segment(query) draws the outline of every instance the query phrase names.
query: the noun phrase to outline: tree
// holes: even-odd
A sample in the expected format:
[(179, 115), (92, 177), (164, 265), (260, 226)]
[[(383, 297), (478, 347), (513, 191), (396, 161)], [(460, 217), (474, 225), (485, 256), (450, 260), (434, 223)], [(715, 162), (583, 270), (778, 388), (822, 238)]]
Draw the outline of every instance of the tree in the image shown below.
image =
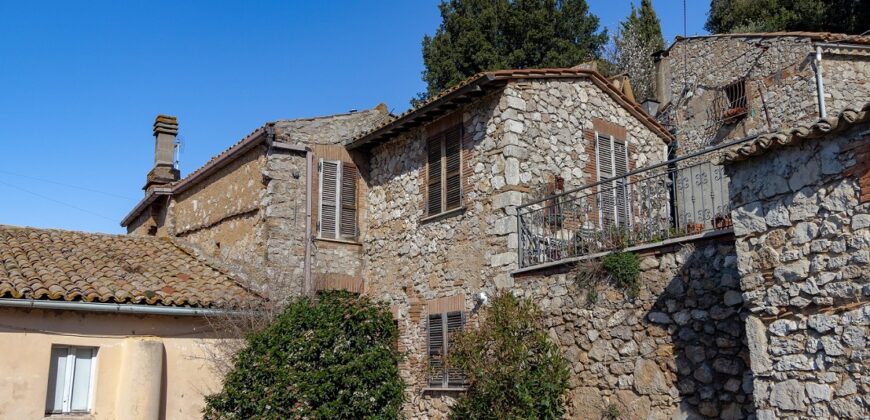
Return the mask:
[(584, 0), (445, 0), (439, 5), (442, 21), (434, 36), (425, 35), (422, 43), (425, 68), (423, 78), (427, 85), (427, 91), (418, 95), (418, 99), (424, 100), (478, 72), (512, 68), (569, 67), (597, 57), (607, 38), (606, 31), (598, 32), (599, 19), (590, 13)]
[(608, 49), (607, 55), (613, 72), (620, 73), (627, 73), (636, 97), (640, 100), (654, 97), (655, 91), (655, 69), (652, 54), (664, 48), (664, 41), (661, 30), (660, 22), (652, 6), (651, 0), (642, 0), (640, 11), (632, 3), (630, 15), (621, 23), (618, 31), (613, 37)]
[(394, 346), (398, 333), (388, 309), (363, 297), (341, 291), (323, 292), (318, 299), (302, 298), (288, 305), (272, 324), (247, 338), (247, 347), (236, 355), (234, 367), (225, 378), (223, 390), (217, 394), (206, 397), (205, 419), (246, 419), (251, 418), (274, 419), (299, 418), (398, 418), (403, 401), (405, 385), (399, 374), (398, 365), (400, 356)]
[(712, 0), (705, 28), (712, 33), (768, 32), (779, 31), (820, 31), (859, 34), (870, 29), (870, 0)]
[(450, 364), (466, 371), (470, 383), (468, 391), (452, 408), (451, 418), (462, 419), (560, 419), (564, 413), (565, 396), (569, 383), (569, 365), (560, 353), (558, 346), (550, 340), (540, 310), (531, 299), (519, 299), (508, 293), (501, 293), (492, 299), (491, 305), (484, 310), (480, 327), (459, 334), (451, 346), (449, 356)]

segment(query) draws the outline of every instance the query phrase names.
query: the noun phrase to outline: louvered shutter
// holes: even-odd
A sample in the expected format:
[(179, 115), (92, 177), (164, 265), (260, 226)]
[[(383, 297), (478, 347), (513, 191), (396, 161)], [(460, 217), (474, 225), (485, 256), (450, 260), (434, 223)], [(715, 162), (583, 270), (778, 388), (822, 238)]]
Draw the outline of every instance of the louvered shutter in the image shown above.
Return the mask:
[[(612, 143), (611, 138), (597, 134), (596, 138), (597, 162), (599, 181), (604, 181), (613, 178), (614, 174), (614, 168)], [(614, 210), (615, 206), (614, 187), (612, 182), (602, 182), (599, 186), (599, 210), (601, 218), (602, 227), (605, 229), (615, 224), (615, 214)]]
[(339, 233), (342, 239), (349, 240), (355, 240), (357, 237), (357, 188), (358, 172), (356, 168), (351, 165), (343, 162), (341, 165), (340, 205), (339, 224)]
[(427, 175), (428, 179), (427, 198), (427, 213), (431, 215), (437, 214), (442, 212), (442, 161), (442, 137), (438, 136), (427, 140)]
[[(464, 326), (464, 313), (457, 311), (444, 314), (444, 318), (447, 326), (447, 353), (449, 353), (452, 341), (457, 333), (461, 332)], [(448, 363), (447, 376), (447, 387), (460, 387), (467, 384), (467, 378), (463, 370), (449, 366)]]
[(337, 239), (337, 225), (338, 193), (338, 185), (340, 166), (340, 162), (336, 161), (320, 160), (320, 202), (319, 221), (320, 237), (330, 239)]
[(428, 349), (429, 369), (429, 386), (436, 387), (441, 387), (445, 386), (445, 371), (444, 356), (446, 355), (445, 348), (445, 335), (444, 324), (442, 314), (429, 314), (428, 319), (428, 341), (427, 345)]
[(629, 212), (628, 191), (629, 186), (627, 178), (623, 177), (628, 173), (628, 162), (627, 149), (625, 143), (614, 141), (613, 148), (614, 176), (617, 178), (614, 183), (615, 208), (616, 212), (616, 222), (619, 226), (626, 227), (628, 222), (630, 211)]
[(461, 207), (461, 131), (459, 126), (446, 133), (444, 138), (445, 146), (445, 155), (444, 159), (446, 172), (445, 177), (446, 184), (445, 189), (445, 211)]

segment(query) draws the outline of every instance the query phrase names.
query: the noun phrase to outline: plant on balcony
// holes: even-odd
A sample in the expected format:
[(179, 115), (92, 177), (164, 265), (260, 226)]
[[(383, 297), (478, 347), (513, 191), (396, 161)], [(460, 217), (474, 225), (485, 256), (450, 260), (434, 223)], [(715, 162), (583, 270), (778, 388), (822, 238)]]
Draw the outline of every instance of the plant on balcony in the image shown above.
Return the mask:
[(562, 356), (558, 346), (549, 337), (540, 308), (530, 299), (521, 299), (504, 292), (494, 297), (491, 304), (483, 310), (480, 328), (467, 330), (457, 336), (450, 355), (453, 364), (467, 372), (470, 383), (468, 391), (453, 407), (450, 417), (456, 419), (518, 419), (522, 418), (559, 419), (563, 417), (569, 381), (569, 364)]
[(207, 406), (203, 411), (205, 419), (239, 419), (334, 418), (398, 418), (403, 401), (405, 385), (399, 374), (398, 363), (401, 355), (394, 346), (398, 334), (389, 309), (364, 297), (341, 291), (322, 292), (317, 299), (302, 298), (292, 303), (266, 328), (249, 336), (246, 347), (236, 355), (234, 367), (225, 378), (222, 392), (206, 397)]

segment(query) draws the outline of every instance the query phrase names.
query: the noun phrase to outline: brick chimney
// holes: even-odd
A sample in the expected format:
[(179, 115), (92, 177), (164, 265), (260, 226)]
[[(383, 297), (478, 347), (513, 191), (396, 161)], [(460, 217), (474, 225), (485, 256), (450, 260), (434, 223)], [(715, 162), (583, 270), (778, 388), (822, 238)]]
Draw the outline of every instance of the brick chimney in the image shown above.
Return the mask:
[(178, 123), (176, 117), (163, 115), (158, 115), (155, 120), (153, 127), (153, 133), (155, 137), (155, 159), (153, 169), (148, 173), (146, 183), (144, 188), (146, 191), (153, 187), (164, 185), (179, 180), (180, 176), (179, 170), (174, 167), (174, 156), (176, 136), (178, 131)]

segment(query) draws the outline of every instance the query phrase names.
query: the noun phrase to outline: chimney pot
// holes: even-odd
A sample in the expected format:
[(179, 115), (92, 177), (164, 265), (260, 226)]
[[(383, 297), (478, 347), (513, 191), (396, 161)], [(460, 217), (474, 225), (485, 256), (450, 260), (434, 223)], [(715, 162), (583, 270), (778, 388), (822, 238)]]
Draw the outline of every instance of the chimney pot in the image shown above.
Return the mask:
[(165, 185), (177, 181), (180, 177), (180, 172), (175, 168), (174, 161), (176, 138), (178, 131), (178, 123), (176, 117), (165, 115), (158, 115), (155, 119), (153, 126), (153, 134), (155, 138), (155, 155), (154, 166), (147, 176), (146, 184), (144, 188), (146, 191), (152, 187)]

